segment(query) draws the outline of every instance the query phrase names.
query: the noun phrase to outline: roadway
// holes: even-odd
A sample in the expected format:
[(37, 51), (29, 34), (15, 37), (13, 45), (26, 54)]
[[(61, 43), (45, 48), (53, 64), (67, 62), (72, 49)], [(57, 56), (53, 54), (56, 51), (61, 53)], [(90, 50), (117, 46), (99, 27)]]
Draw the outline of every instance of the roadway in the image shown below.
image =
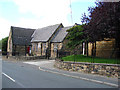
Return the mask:
[(60, 75), (53, 73), (46, 72), (42, 71), (40, 71), (38, 67), (33, 65), (29, 65), (21, 62), (10, 61), (4, 60), (2, 62), (2, 88), (116, 88), (111, 86), (98, 83), (88, 81), (74, 78), (61, 75)]

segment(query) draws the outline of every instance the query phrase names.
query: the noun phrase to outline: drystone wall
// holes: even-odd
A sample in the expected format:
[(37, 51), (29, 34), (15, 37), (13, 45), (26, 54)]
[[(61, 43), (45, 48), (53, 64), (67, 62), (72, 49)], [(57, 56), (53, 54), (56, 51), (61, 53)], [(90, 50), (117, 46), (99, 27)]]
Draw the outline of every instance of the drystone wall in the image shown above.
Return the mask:
[(120, 75), (120, 65), (114, 64), (102, 64), (98, 63), (100, 64), (96, 63), (89, 63), (75, 62), (76, 63), (72, 62), (66, 62), (56, 59), (54, 66), (60, 69), (63, 69), (69, 71), (74, 71), (88, 73), (101, 75), (111, 77), (119, 77)]
[(46, 59), (46, 57), (44, 56), (11, 56), (7, 57), (10, 59), (23, 60), (33, 60), (42, 59)]

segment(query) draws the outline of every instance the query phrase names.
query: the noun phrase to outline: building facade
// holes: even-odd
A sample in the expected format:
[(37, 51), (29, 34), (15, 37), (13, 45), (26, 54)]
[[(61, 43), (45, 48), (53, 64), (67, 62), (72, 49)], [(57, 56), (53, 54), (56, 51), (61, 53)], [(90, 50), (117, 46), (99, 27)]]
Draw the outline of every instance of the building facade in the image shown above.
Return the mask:
[[(44, 56), (47, 55), (45, 54), (49, 52), (50, 53), (51, 45), (51, 40), (54, 38), (56, 33), (62, 28), (63, 28), (62, 22), (61, 24), (59, 24), (53, 25), (38, 29), (33, 33), (31, 42), (32, 44), (32, 54), (36, 56)], [(47, 50), (48, 52), (46, 52)]]
[(56, 58), (57, 56), (57, 51), (63, 48), (63, 42), (68, 33), (66, 30), (70, 29), (72, 27), (65, 27), (61, 24), (63, 23), (59, 24), (58, 24), (42, 28), (38, 29), (33, 33), (31, 42), (32, 44), (32, 54), (35, 56), (47, 56), (51, 58)]
[(31, 44), (30, 40), (31, 42), (31, 37), (33, 33), (35, 30), (35, 29), (24, 28), (11, 26), (11, 29), (9, 34), (8, 41), (7, 52), (9, 56), (13, 56), (17, 55), (21, 56), (22, 55), (26, 55), (31, 53), (31, 46), (32, 48)]
[[(108, 58), (109, 57), (115, 57), (115, 39), (107, 39), (100, 41), (96, 41), (96, 45), (95, 43), (93, 48), (93, 44), (89, 42), (89, 43), (84, 42), (76, 47), (75, 50), (70, 50), (66, 48), (66, 45), (68, 41), (66, 38), (68, 34), (67, 30), (71, 28), (72, 28), (72, 26), (68, 27), (64, 27), (61, 22), (60, 24), (57, 24), (41, 28), (37, 29), (33, 29), (17, 27), (11, 26), (11, 29), (9, 34), (8, 43), (7, 51), (9, 56), (24, 55), (42, 56), (47, 56), (53, 58), (59, 57), (58, 56), (58, 51), (71, 52), (69, 53), (74, 54), (74, 51), (77, 54), (81, 54), (85, 55), (92, 56), (94, 50), (95, 52), (95, 56), (100, 57)], [(75, 24), (74, 26), (78, 25), (79, 24)], [(96, 52), (95, 50), (96, 47)]]

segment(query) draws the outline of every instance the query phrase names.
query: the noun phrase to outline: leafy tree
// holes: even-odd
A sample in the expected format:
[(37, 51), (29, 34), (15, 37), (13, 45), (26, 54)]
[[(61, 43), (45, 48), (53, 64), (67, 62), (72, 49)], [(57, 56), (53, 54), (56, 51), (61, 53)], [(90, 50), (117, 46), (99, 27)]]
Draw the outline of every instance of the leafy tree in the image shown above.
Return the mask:
[(2, 51), (2, 40), (0, 40), (0, 48)]
[(66, 37), (68, 40), (67, 47), (73, 49), (81, 43), (85, 41), (86, 39), (86, 35), (84, 33), (83, 29), (83, 25), (79, 25), (75, 26), (71, 28), (68, 30), (66, 31), (69, 33), (67, 37)]
[(93, 43), (97, 40), (101, 40), (105, 38), (115, 38), (116, 43), (115, 46), (116, 44), (115, 48), (117, 57), (120, 56), (120, 2), (96, 2), (96, 7), (90, 7), (88, 10), (90, 14), (88, 15), (90, 16), (86, 16), (84, 13), (82, 17), (82, 22), (85, 23), (84, 27), (83, 27), (86, 32), (87, 36), (88, 34), (89, 41), (93, 42)]
[(8, 37), (4, 38), (2, 40), (2, 54), (6, 54), (7, 50), (7, 45)]

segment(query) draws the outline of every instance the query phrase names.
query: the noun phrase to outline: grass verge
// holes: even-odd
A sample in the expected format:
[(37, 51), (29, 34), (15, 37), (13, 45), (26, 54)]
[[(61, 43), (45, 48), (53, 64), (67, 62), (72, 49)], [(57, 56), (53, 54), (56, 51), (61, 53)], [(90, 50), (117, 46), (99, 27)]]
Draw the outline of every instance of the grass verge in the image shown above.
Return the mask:
[(110, 59), (102, 58), (94, 57), (94, 58), (89, 56), (79, 55), (69, 55), (71, 56), (62, 57), (61, 59), (65, 61), (69, 61), (82, 62), (96, 63), (101, 63), (114, 64), (120, 64), (120, 59)]

